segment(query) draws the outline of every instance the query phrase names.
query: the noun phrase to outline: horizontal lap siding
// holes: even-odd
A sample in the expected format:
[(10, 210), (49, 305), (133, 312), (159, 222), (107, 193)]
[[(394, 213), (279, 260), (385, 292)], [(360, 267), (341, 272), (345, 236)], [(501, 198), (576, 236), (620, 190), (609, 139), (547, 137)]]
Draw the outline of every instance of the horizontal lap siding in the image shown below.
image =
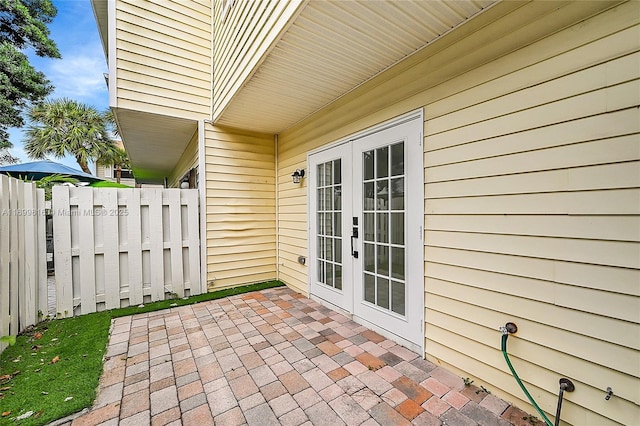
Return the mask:
[[(640, 96), (639, 11), (634, 1), (600, 12), (604, 4), (589, 2), (515, 4), (506, 2), (495, 7), (504, 13), (483, 30), (479, 24), (470, 37), (459, 37), (440, 50), (434, 42), (430, 56), (416, 55), (279, 136), (278, 169), (280, 279), (307, 292), (307, 268), (295, 262), (308, 249), (306, 181), (300, 186), (291, 184), (290, 174), (297, 168), (305, 168), (307, 152), (418, 107), (424, 107), (426, 356), (476, 380), (497, 394), (532, 412), (500, 353), (499, 326), (513, 320), (520, 331), (508, 341), (513, 363), (540, 405), (551, 415), (555, 412), (559, 377), (570, 377), (577, 390), (564, 396), (563, 419), (572, 424), (634, 424), (640, 416), (640, 285)], [(616, 396), (605, 402), (604, 388), (612, 387)], [(462, 32), (484, 19), (481, 15), (457, 31)], [(582, 21), (588, 7), (595, 16)]]
[[(305, 2), (298, 0), (265, 0), (228, 2), (227, 0), (214, 0), (214, 46), (216, 46), (213, 59), (214, 73), (214, 119), (220, 115), (233, 96), (246, 82), (265, 57), (279, 37)], [(226, 8), (225, 4), (232, 4), (231, 8)]]
[(250, 283), (276, 279), (275, 213), (274, 142), (272, 135), (247, 133), (205, 125), (206, 190), (206, 209), (207, 279), (210, 290)]
[[(570, 377), (576, 385), (576, 393), (566, 396), (562, 417), (573, 424), (632, 424), (640, 413), (640, 364), (628, 360), (638, 360), (640, 348), (640, 140), (640, 66), (638, 12), (631, 3), (594, 17), (584, 28), (617, 26), (594, 41), (578, 25), (511, 55), (522, 66), (510, 73), (425, 106), (425, 213), (426, 329), (427, 353), (521, 398), (518, 388), (494, 350), (500, 338), (495, 329), (509, 320), (519, 325), (519, 333), (508, 341), (515, 367), (548, 412), (555, 407), (558, 377)], [(552, 39), (567, 44), (566, 51), (534, 63), (526, 63), (526, 52), (541, 54)], [(618, 398), (614, 404), (605, 402), (602, 391), (610, 385)], [(467, 81), (482, 78), (480, 69), (458, 78)], [(581, 33), (586, 40), (577, 46)], [(573, 47), (565, 40), (578, 40)]]
[(118, 107), (195, 119), (209, 116), (211, 105), (211, 36), (210, 7), (196, 2), (187, 2), (156, 0), (143, 2), (121, 0), (117, 2), (116, 21), (117, 71), (117, 89)]

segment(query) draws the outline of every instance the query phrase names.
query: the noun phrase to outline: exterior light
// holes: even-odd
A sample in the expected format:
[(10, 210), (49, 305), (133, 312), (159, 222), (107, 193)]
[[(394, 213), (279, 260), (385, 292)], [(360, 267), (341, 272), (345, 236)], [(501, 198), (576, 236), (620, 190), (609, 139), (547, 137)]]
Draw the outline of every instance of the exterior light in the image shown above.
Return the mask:
[(292, 176), (292, 180), (294, 184), (298, 184), (302, 181), (301, 180), (305, 175), (305, 170), (303, 169), (296, 169), (294, 173), (290, 176)]

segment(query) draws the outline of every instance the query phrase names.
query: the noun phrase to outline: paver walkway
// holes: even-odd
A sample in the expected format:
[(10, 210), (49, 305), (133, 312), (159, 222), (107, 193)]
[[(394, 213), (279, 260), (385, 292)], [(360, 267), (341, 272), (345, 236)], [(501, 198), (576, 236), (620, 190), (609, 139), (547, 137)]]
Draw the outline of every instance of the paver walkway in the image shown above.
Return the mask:
[(114, 320), (97, 401), (92, 410), (72, 422), (72, 426), (95, 425), (302, 425), (476, 425), (529, 425), (524, 412), (473, 386), (465, 386), (462, 379), (343, 316), (285, 287), (281, 287), (203, 303)]

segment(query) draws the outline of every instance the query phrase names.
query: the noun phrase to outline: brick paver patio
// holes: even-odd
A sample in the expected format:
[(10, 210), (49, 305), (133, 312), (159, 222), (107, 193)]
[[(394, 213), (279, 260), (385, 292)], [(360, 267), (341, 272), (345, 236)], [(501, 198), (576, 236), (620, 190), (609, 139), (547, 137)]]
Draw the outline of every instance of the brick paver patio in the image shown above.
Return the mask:
[(474, 386), (466, 386), (461, 378), (423, 359), (417, 354), (285, 287), (281, 287), (173, 309), (121, 318), (113, 321), (105, 366), (96, 403), (89, 412), (66, 422), (74, 426), (97, 425), (338, 425), (530, 425), (524, 412)]

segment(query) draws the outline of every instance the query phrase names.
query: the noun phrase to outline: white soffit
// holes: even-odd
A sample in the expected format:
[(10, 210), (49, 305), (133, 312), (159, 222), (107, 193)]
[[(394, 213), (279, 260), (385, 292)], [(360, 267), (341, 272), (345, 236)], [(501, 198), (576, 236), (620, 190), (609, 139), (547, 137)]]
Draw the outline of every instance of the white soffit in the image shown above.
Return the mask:
[(465, 21), (496, 1), (490, 0), (431, 1), (427, 0), (341, 1), (311, 0), (246, 84), (234, 97), (221, 116), (216, 118), (216, 123), (270, 133), (278, 133), (325, 106)]

